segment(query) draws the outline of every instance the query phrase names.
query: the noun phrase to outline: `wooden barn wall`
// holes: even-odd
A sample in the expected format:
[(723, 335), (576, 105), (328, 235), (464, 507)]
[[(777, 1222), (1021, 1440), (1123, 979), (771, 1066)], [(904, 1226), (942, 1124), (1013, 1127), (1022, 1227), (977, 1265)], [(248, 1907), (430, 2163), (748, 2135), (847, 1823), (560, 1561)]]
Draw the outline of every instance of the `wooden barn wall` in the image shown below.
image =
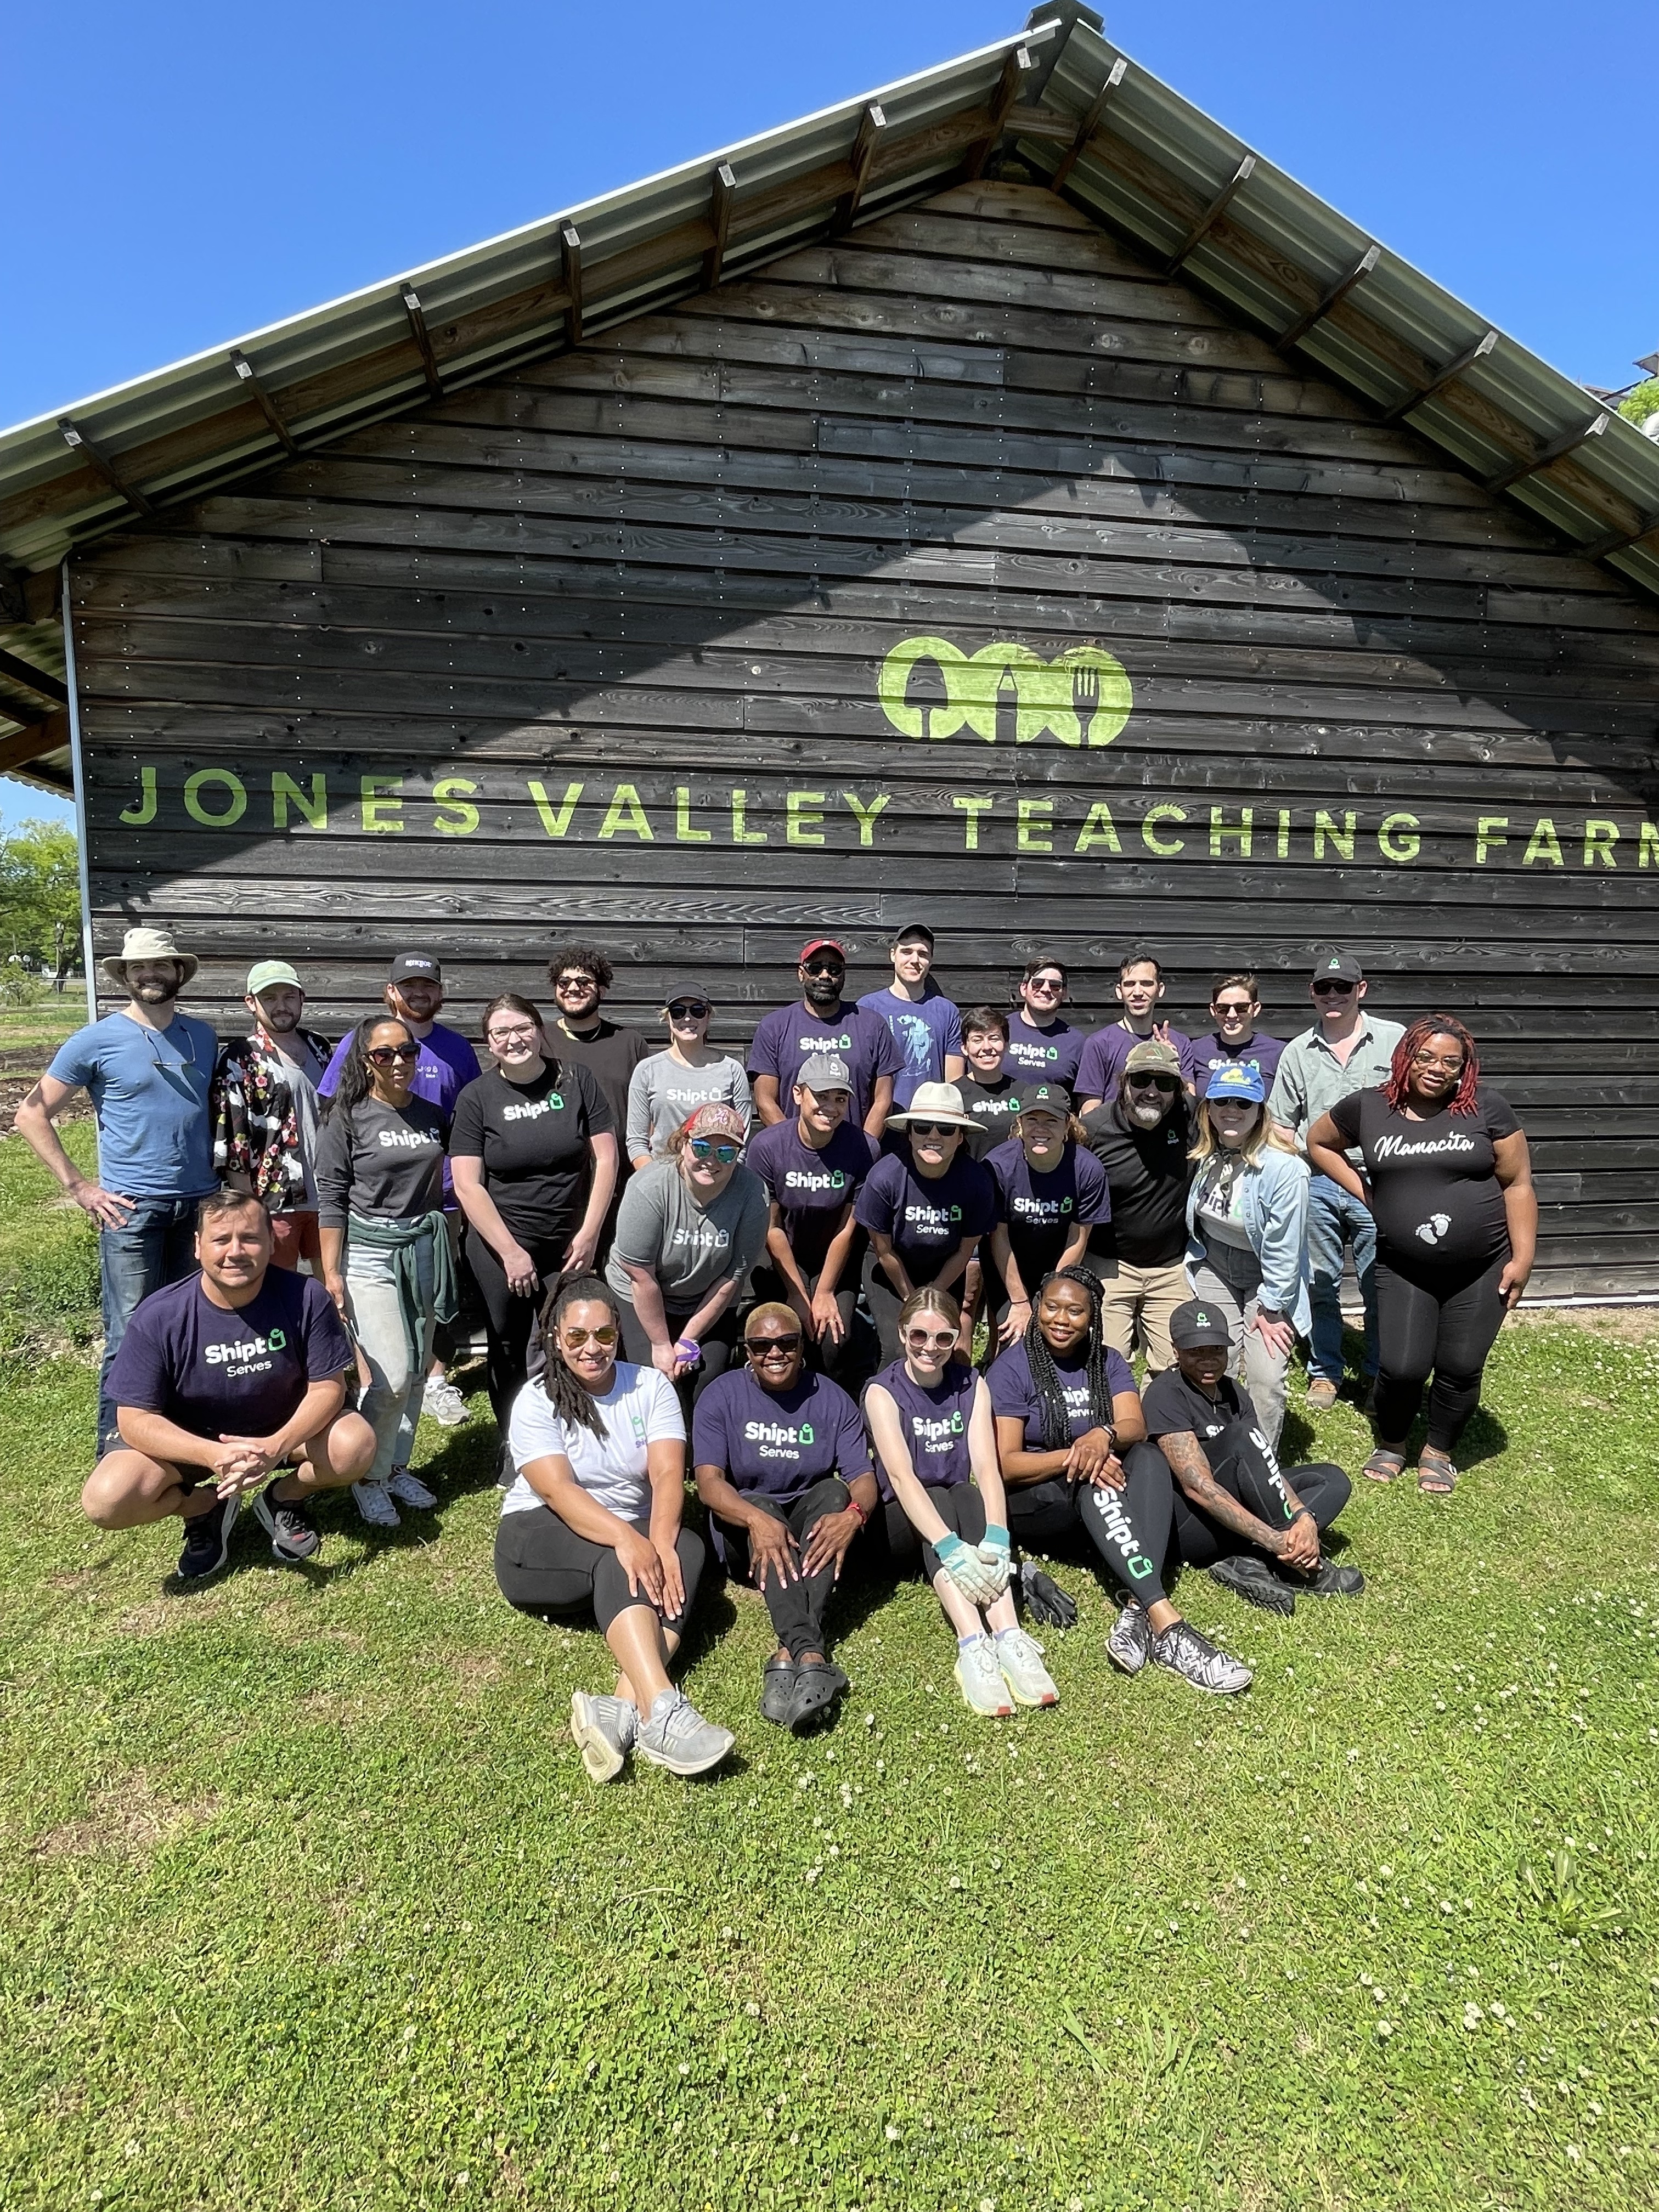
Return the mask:
[(649, 1024), (670, 975), (706, 975), (730, 1042), (787, 996), (804, 933), (842, 933), (860, 991), (883, 980), (887, 933), (918, 916), (938, 927), (939, 975), (958, 1000), (1000, 1000), (1026, 953), (1054, 947), (1073, 963), (1077, 1020), (1103, 1017), (1121, 951), (1148, 944), (1170, 967), (1170, 1014), (1197, 1030), (1218, 963), (1256, 965), (1276, 1031), (1303, 1026), (1314, 949), (1339, 943), (1366, 963), (1378, 1012), (1461, 1011), (1534, 1138), (1546, 1220), (1540, 1291), (1659, 1288), (1659, 840), (1652, 828), (1659, 613), (1517, 513), (1036, 188), (968, 185), (699, 301), (378, 428), (77, 559), (73, 577), (99, 951), (135, 917), (168, 921), (206, 962), (196, 993), (232, 1025), (246, 964), (270, 953), (298, 960), (324, 1024), (342, 1024), (374, 999), (391, 951), (435, 947), (467, 1018), (495, 988), (541, 989), (550, 944), (576, 933), (610, 948), (623, 1018)]

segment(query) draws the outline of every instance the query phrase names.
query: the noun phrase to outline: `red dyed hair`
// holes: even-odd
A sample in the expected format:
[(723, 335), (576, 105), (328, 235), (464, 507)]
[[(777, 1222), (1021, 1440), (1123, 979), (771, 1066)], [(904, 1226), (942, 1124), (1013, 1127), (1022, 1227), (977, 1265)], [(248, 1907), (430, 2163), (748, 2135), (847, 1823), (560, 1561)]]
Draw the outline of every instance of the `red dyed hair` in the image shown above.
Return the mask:
[(1390, 1107), (1398, 1112), (1406, 1105), (1409, 1074), (1413, 1058), (1431, 1036), (1449, 1034), (1460, 1042), (1464, 1055), (1462, 1076), (1448, 1104), (1453, 1116), (1472, 1117), (1475, 1110), (1475, 1094), (1480, 1078), (1479, 1060), (1474, 1042), (1467, 1027), (1455, 1018), (1437, 1014), (1420, 1018), (1409, 1026), (1392, 1057), (1389, 1078), (1383, 1087)]

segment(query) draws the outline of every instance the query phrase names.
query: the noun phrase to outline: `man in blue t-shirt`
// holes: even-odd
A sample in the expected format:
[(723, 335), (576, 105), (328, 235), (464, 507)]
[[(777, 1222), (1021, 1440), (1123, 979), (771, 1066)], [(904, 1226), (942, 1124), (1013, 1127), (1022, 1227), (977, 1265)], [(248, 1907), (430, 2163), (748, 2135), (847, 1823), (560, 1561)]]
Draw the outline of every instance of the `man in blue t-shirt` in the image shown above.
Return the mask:
[(301, 1563), (314, 1555), (320, 1541), (306, 1507), (315, 1491), (347, 1486), (367, 1473), (375, 1453), (374, 1431), (359, 1414), (343, 1411), (347, 1382), (356, 1369), (356, 1352), (319, 1279), (273, 1266), (270, 1213), (259, 1197), (223, 1188), (201, 1200), (193, 1247), (200, 1273), (156, 1291), (133, 1311), (108, 1380), (118, 1408), (118, 1443), (100, 1457), (82, 1494), (84, 1510), (99, 1527), (115, 1531), (179, 1516), (185, 1524), (179, 1578), (197, 1582), (222, 1567), (244, 1496), (269, 1534), (277, 1562)]
[[(169, 931), (145, 927), (126, 932), (121, 955), (101, 963), (105, 979), (128, 994), (125, 1006), (70, 1036), (17, 1111), (15, 1127), (72, 1200), (99, 1225), (105, 1350), (100, 1382), (97, 1443), (101, 1453), (116, 1441), (115, 1413), (107, 1379), (131, 1316), (144, 1296), (194, 1270), (193, 1220), (196, 1200), (216, 1187), (209, 1092), (218, 1054), (218, 1037), (210, 1026), (177, 1011), (176, 1000), (200, 966), (195, 956), (180, 953)], [(97, 1118), (99, 1166), (96, 1178), (84, 1176), (66, 1152), (52, 1123), (77, 1089), (86, 1090)]]
[(798, 967), (802, 1000), (763, 1016), (750, 1042), (747, 1065), (756, 1110), (763, 1125), (770, 1127), (787, 1117), (794, 1087), (807, 1060), (817, 1056), (837, 1056), (848, 1065), (852, 1077), (851, 1120), (879, 1139), (892, 1104), (895, 1079), (904, 1069), (904, 1056), (884, 1020), (862, 1007), (844, 1002), (846, 951), (837, 940), (816, 937), (803, 948)]
[(959, 1011), (932, 979), (934, 934), (926, 925), (912, 924), (901, 928), (889, 948), (895, 981), (889, 987), (864, 995), (858, 1006), (884, 1019), (906, 1063), (895, 1079), (894, 1104), (900, 1109), (908, 1107), (917, 1086), (923, 1082), (959, 1084), (966, 1069)]

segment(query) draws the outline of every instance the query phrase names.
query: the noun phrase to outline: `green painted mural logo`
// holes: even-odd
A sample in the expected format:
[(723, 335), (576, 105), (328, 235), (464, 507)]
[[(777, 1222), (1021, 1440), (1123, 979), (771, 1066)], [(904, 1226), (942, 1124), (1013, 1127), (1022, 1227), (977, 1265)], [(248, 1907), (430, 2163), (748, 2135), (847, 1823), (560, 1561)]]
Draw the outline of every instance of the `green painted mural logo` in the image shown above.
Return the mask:
[(993, 641), (969, 655), (942, 637), (922, 635), (905, 639), (891, 649), (883, 664), (878, 690), (878, 702), (891, 727), (906, 737), (942, 740), (966, 731), (988, 742), (1033, 743), (1048, 733), (1068, 746), (1104, 747), (1121, 732), (1133, 705), (1131, 682), (1121, 662), (1103, 648), (1091, 645), (1074, 647), (1048, 663), (1030, 647), (1011, 641)]

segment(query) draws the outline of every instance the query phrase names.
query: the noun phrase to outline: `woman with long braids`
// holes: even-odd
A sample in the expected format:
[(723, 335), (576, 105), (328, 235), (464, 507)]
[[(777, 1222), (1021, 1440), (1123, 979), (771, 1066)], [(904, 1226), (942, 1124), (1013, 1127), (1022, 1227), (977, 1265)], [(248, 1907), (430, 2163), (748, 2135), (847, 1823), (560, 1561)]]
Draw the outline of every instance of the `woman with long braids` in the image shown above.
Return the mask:
[[(1413, 1022), (1395, 1049), (1387, 1084), (1339, 1100), (1308, 1132), (1310, 1163), (1372, 1210), (1377, 1226), (1376, 1283), (1379, 1371), (1374, 1403), (1377, 1446), (1362, 1471), (1374, 1480), (1390, 1481), (1405, 1465), (1405, 1447), (1431, 1373), (1434, 1377), (1417, 1474), (1420, 1491), (1449, 1496), (1457, 1480), (1451, 1452), (1479, 1401), (1485, 1363), (1505, 1315), (1519, 1304), (1534, 1263), (1538, 1220), (1528, 1142), (1506, 1098), (1481, 1083), (1475, 1043), (1461, 1020), (1437, 1013)], [(1357, 1146), (1364, 1160), (1364, 1175), (1346, 1157)]]
[(1228, 1694), (1248, 1687), (1252, 1674), (1189, 1625), (1167, 1595), (1164, 1577), (1178, 1562), (1172, 1546), (1175, 1506), (1170, 1471), (1163, 1452), (1149, 1442), (1133, 1373), (1121, 1356), (1103, 1340), (1102, 1285), (1088, 1269), (1074, 1266), (1043, 1277), (1024, 1336), (996, 1358), (988, 1375), (1011, 1532), (1024, 1543), (1048, 1545), (1069, 1536), (1080, 1523), (1123, 1595), (1122, 1608), (1108, 1639), (1108, 1654), (1126, 1674), (1139, 1673), (1149, 1659), (1207, 1692)]
[(544, 1370), (521, 1389), (510, 1416), (507, 1444), (516, 1478), (503, 1500), (494, 1556), (497, 1583), (510, 1604), (540, 1615), (592, 1613), (617, 1662), (619, 1678), (611, 1695), (574, 1694), (570, 1724), (587, 1773), (599, 1783), (616, 1778), (631, 1751), (682, 1776), (703, 1773), (720, 1763), (734, 1746), (732, 1735), (702, 1718), (667, 1673), (694, 1602), (706, 1555), (702, 1538), (683, 1527), (686, 1430), (674, 1385), (654, 1368), (617, 1361), (620, 1326), (617, 1298), (595, 1275), (563, 1277), (549, 1292), (538, 1320)]
[(369, 1472), (351, 1488), (364, 1522), (374, 1527), (398, 1527), (399, 1502), (421, 1510), (436, 1504), (435, 1494), (408, 1469), (436, 1324), (453, 1321), (457, 1310), (454, 1261), (443, 1217), (442, 1172), (451, 1124), (446, 1114), (411, 1090), (421, 1046), (403, 1019), (380, 1012), (361, 1021), (351, 1035), (320, 1134), (315, 1167), (324, 1282), (368, 1364), (370, 1380), (359, 1409), (375, 1432), (376, 1453)]
[(989, 1395), (984, 1380), (957, 1353), (962, 1314), (955, 1298), (933, 1284), (912, 1291), (898, 1309), (896, 1326), (902, 1353), (868, 1384), (863, 1401), (890, 1548), (897, 1564), (907, 1566), (920, 1553), (923, 1571), (958, 1639), (956, 1680), (970, 1710), (984, 1717), (1006, 1717), (1015, 1704), (1037, 1707), (1057, 1703), (1058, 1692), (1042, 1662), (1042, 1646), (1020, 1627), (1011, 1591), (1012, 1550)]

